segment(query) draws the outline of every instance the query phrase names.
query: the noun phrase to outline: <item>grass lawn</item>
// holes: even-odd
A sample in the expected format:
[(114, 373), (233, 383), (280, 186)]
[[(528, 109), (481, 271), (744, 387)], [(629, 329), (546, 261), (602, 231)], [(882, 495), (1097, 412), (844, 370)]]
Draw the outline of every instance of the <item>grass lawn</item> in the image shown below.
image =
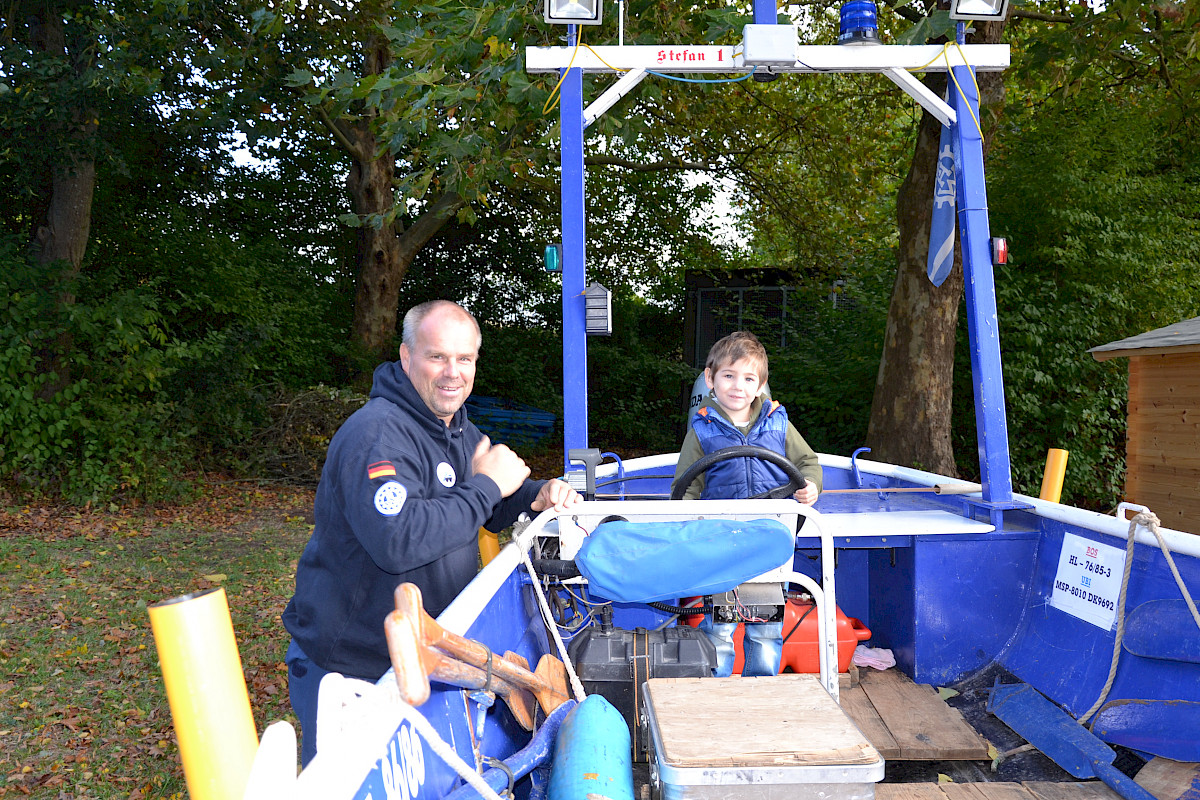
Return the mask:
[(289, 637), (278, 619), (292, 593), (296, 561), (311, 531), (312, 492), (308, 489), (269, 488), (249, 483), (212, 483), (204, 489), (204, 498), (183, 506), (105, 511), (0, 505), (0, 776), (0, 796), (55, 798), (187, 798), (185, 782), (147, 610), (150, 604), (218, 585), (225, 587), (258, 733), (271, 721), (291, 720), (283, 658)]

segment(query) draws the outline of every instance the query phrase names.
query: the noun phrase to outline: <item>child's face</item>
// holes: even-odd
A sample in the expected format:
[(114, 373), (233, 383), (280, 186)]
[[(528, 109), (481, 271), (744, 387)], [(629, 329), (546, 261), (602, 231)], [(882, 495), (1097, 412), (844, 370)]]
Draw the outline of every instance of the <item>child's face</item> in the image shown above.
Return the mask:
[(722, 366), (714, 371), (706, 369), (705, 373), (706, 381), (719, 405), (726, 411), (735, 422), (741, 423), (746, 422), (749, 418), (751, 404), (762, 388), (757, 365), (749, 359), (742, 359), (736, 362)]

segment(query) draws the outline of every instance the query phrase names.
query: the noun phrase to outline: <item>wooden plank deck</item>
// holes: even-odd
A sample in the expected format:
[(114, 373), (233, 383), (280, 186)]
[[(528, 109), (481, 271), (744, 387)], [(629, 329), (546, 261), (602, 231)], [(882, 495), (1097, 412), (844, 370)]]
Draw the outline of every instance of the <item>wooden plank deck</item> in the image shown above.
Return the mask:
[(1099, 781), (1081, 782), (1030, 782), (942, 783), (880, 783), (875, 786), (875, 800), (1120, 800), (1120, 795)]
[[(959, 712), (946, 704), (932, 686), (915, 684), (895, 668), (884, 671), (865, 669), (860, 672), (858, 686), (839, 689), (842, 708), (886, 760), (990, 760), (987, 742), (963, 718)], [(971, 798), (952, 798), (952, 800), (976, 800)]]

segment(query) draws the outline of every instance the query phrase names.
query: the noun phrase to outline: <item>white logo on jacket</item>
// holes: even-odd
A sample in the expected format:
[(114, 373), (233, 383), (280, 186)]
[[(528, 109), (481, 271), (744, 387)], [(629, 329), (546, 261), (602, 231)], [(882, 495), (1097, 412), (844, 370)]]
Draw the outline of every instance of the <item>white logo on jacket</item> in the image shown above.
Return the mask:
[(374, 505), (378, 512), (385, 516), (396, 516), (401, 510), (407, 497), (407, 489), (397, 481), (387, 481), (376, 490), (374, 497)]
[(456, 474), (452, 466), (446, 462), (440, 462), (436, 468), (436, 474), (439, 481), (448, 488), (454, 486), (456, 482)]

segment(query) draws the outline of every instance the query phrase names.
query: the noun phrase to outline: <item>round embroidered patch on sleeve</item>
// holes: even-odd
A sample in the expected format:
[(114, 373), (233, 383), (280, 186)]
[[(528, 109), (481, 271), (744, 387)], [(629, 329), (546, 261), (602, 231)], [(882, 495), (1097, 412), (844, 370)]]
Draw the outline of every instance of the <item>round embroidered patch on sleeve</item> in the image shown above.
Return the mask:
[(378, 488), (374, 496), (374, 505), (379, 513), (386, 516), (393, 516), (399, 513), (407, 497), (407, 490), (403, 485), (395, 481), (388, 481)]

